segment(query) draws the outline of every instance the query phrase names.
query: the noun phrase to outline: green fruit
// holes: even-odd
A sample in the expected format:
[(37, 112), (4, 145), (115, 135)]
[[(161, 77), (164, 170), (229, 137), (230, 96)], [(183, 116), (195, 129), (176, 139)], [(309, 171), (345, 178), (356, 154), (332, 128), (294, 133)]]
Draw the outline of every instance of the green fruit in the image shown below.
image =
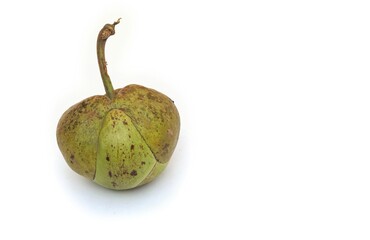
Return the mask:
[(107, 72), (104, 50), (106, 39), (115, 33), (114, 28), (118, 21), (113, 24), (106, 24), (98, 35), (97, 48), (99, 66), (107, 95), (99, 95), (90, 97), (71, 107), (62, 115), (57, 127), (57, 139), (58, 145), (68, 165), (77, 173), (90, 179), (104, 187), (118, 190), (134, 188), (150, 182), (158, 176), (166, 167), (176, 146), (180, 129), (180, 119), (179, 114), (172, 100), (165, 95), (155, 90), (137, 85), (129, 85), (123, 88), (114, 90)]

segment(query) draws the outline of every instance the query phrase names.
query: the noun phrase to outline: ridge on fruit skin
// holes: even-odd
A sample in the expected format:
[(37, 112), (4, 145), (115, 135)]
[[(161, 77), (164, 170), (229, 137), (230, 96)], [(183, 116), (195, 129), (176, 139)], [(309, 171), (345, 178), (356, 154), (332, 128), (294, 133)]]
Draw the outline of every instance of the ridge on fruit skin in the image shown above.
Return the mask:
[(57, 127), (57, 141), (64, 158), (69, 166), (77, 173), (107, 188), (119, 190), (134, 188), (150, 182), (156, 178), (166, 167), (176, 146), (180, 129), (180, 117), (177, 109), (172, 100), (165, 95), (155, 90), (138, 85), (132, 84), (120, 89), (113, 90), (107, 71), (104, 53), (105, 40), (114, 33), (114, 26), (120, 22), (118, 21), (113, 24), (106, 24), (99, 34), (98, 41), (98, 61), (107, 95), (98, 95), (87, 98), (71, 107), (62, 115)]

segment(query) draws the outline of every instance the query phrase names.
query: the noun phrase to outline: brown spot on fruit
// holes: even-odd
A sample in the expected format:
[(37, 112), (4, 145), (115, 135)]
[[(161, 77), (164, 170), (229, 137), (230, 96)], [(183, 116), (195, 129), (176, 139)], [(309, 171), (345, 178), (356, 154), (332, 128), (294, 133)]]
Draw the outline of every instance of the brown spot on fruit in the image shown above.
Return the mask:
[(75, 163), (75, 159), (73, 154), (71, 154), (70, 157), (70, 163), (73, 164)]
[(112, 178), (112, 172), (110, 171), (108, 173), (110, 178), (111, 176)]
[(112, 183), (111, 181), (112, 186), (115, 187), (117, 186), (117, 183), (113, 181)]
[(133, 151), (135, 146), (133, 145), (131, 145), (131, 149), (130, 147), (131, 151)]
[(106, 156), (106, 161), (110, 161), (110, 160), (109, 156)]
[(143, 160), (141, 163), (141, 165), (145, 165), (146, 164)]
[(87, 101), (82, 101), (81, 103), (81, 107), (83, 108), (87, 108), (86, 107), (88, 104), (85, 102)]
[(132, 170), (130, 173), (131, 176), (136, 176), (137, 175), (137, 171), (136, 170)]
[(150, 92), (147, 93), (147, 98), (154, 101), (157, 100), (157, 97), (155, 96)]
[(167, 142), (163, 147), (162, 149), (164, 154), (167, 154), (168, 152), (169, 145)]
[(126, 120), (124, 120), (121, 122), (125, 125), (129, 125), (128, 124)]

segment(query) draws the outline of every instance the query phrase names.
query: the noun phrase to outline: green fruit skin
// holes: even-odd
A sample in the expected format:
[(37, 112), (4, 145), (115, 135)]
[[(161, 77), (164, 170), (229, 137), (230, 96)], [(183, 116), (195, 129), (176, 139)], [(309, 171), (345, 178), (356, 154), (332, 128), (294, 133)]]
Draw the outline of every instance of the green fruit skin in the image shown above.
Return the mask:
[(129, 85), (123, 88), (115, 90), (115, 96), (112, 100), (105, 96), (93, 96), (84, 100), (68, 109), (62, 116), (57, 127), (57, 139), (58, 145), (68, 165), (76, 172), (107, 188), (118, 190), (129, 189), (143, 185), (152, 181), (165, 169), (177, 144), (180, 128), (180, 116), (172, 100), (165, 95), (155, 90), (138, 85)]

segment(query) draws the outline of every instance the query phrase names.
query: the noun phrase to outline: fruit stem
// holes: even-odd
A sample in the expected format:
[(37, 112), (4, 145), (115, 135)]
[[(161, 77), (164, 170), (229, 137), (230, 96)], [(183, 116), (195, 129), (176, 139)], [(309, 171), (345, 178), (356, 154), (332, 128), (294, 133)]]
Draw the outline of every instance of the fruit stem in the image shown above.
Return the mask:
[(119, 24), (121, 18), (120, 18), (112, 24), (106, 24), (100, 31), (97, 40), (97, 55), (99, 67), (106, 93), (109, 98), (112, 99), (114, 98), (114, 89), (107, 71), (107, 63), (105, 59), (105, 45), (107, 40), (110, 36), (115, 34), (115, 25)]

